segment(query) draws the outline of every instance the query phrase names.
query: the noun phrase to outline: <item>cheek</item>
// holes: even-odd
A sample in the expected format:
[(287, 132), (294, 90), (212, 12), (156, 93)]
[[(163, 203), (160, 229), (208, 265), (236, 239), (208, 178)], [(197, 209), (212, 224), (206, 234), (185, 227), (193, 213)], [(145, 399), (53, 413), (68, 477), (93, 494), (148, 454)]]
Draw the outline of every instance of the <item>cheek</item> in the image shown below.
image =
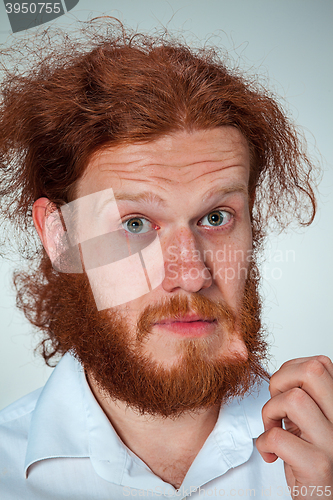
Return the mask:
[(252, 241), (250, 236), (245, 234), (243, 239), (238, 238), (226, 240), (218, 245), (216, 245), (207, 264), (210, 268), (214, 279), (218, 286), (225, 288), (227, 286), (235, 290), (235, 291), (243, 289), (246, 280), (248, 276), (249, 267), (252, 259)]
[(137, 329), (138, 321), (143, 312), (148, 306), (156, 301), (156, 297), (155, 297), (153, 292), (148, 293), (143, 296), (128, 302), (116, 308), (122, 316), (125, 319), (129, 329), (128, 334), (132, 339), (136, 339), (136, 333)]

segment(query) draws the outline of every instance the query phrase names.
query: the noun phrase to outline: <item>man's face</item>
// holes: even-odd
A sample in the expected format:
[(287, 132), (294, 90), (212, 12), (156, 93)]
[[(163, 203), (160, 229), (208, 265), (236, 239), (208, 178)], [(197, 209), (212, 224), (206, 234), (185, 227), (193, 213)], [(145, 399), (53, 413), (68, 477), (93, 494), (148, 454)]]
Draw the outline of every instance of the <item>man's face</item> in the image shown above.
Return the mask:
[[(258, 281), (249, 271), (255, 270), (255, 263), (251, 262), (252, 239), (248, 197), (249, 153), (245, 139), (234, 127), (221, 128), (190, 133), (179, 132), (145, 144), (135, 144), (109, 149), (94, 157), (77, 186), (75, 203), (78, 208), (73, 224), (81, 242), (89, 241), (89, 245), (81, 247), (81, 258), (86, 274), (48, 273), (54, 295), (52, 305), (52, 336), (58, 340), (63, 351), (72, 350), (81, 361), (91, 382), (95, 382), (106, 395), (124, 402), (143, 413), (166, 416), (173, 416), (223, 403), (231, 397), (246, 393), (256, 380), (265, 373), (261, 365), (267, 347), (261, 333)], [(130, 263), (115, 280), (108, 266), (89, 267), (89, 259), (109, 258), (108, 254), (115, 251), (112, 241), (120, 242), (118, 250), (128, 243), (130, 248), (148, 249), (147, 242), (158, 242), (160, 249), (161, 278), (150, 291), (112, 306), (105, 299), (105, 293), (112, 298), (118, 285), (130, 297), (137, 283), (138, 269)], [(98, 207), (105, 192), (112, 193), (111, 213)], [(102, 236), (101, 245), (95, 245), (94, 232)], [(117, 271), (118, 259), (112, 254), (110, 261)], [(133, 254), (142, 273), (143, 268), (137, 254)], [(113, 218), (116, 211), (121, 225), (115, 225)], [(97, 200), (97, 219), (94, 206), (89, 200)], [(105, 240), (105, 230), (110, 232), (112, 238)], [(148, 276), (149, 259), (145, 263)]]
[[(150, 323), (150, 331), (140, 349), (143, 354), (167, 367), (177, 364), (182, 354), (182, 346), (192, 339), (206, 344), (207, 354), (214, 358), (232, 359), (236, 353), (246, 359), (247, 351), (236, 321), (234, 328), (221, 328), (221, 324), (214, 315), (208, 319), (191, 310), (191, 301), (195, 294), (227, 307), (237, 316), (241, 306), (252, 243), (248, 196), (249, 162), (249, 153), (246, 141), (239, 131), (231, 126), (191, 133), (179, 132), (146, 144), (135, 144), (109, 149), (96, 156), (79, 182), (76, 195), (80, 198), (112, 187), (127, 238), (136, 239), (157, 232), (163, 253), (165, 275), (161, 284), (149, 293), (117, 307), (118, 312), (125, 314), (130, 330), (127, 334), (134, 340), (138, 320), (145, 308), (165, 303), (174, 298), (188, 299), (191, 311), (181, 317), (156, 317), (156, 322)], [(129, 268), (128, 273), (134, 272)]]

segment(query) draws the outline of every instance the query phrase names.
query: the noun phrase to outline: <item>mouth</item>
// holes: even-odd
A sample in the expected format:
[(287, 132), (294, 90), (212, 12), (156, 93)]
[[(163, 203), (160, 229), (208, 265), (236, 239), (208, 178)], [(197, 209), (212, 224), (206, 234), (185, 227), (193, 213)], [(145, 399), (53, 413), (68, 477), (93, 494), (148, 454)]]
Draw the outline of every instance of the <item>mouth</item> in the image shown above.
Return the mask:
[(212, 333), (215, 329), (218, 321), (214, 318), (204, 318), (200, 316), (192, 314), (187, 314), (187, 315), (180, 317), (166, 319), (154, 324), (154, 326), (171, 334), (175, 334), (179, 336), (190, 337), (199, 337), (208, 335)]

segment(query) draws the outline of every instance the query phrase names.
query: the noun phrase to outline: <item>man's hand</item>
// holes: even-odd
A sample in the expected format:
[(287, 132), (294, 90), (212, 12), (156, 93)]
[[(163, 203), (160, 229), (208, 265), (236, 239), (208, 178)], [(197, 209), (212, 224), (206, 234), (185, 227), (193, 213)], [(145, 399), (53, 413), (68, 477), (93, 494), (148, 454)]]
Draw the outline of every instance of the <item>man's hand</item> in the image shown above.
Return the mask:
[(291, 491), (292, 498), (313, 499), (322, 498), (333, 499), (333, 364), (327, 356), (314, 356), (314, 357), (294, 359), (285, 363), (270, 379), (270, 390), (271, 398), (264, 406), (262, 412), (265, 431), (257, 440), (257, 448), (265, 461), (271, 463), (279, 457), (285, 462), (286, 479)]

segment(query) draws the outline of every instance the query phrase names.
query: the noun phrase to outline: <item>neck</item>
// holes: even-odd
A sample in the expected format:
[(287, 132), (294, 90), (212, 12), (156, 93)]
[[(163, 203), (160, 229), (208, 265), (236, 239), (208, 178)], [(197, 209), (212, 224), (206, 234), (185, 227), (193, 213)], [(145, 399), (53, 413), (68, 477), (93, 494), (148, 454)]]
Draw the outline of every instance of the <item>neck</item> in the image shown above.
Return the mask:
[(142, 415), (120, 401), (105, 397), (93, 379), (88, 374), (88, 382), (97, 401), (107, 416), (118, 435), (126, 446), (142, 460), (156, 475), (176, 488), (180, 487), (192, 463), (215, 426), (219, 412), (219, 404), (204, 410), (183, 414), (176, 418)]

